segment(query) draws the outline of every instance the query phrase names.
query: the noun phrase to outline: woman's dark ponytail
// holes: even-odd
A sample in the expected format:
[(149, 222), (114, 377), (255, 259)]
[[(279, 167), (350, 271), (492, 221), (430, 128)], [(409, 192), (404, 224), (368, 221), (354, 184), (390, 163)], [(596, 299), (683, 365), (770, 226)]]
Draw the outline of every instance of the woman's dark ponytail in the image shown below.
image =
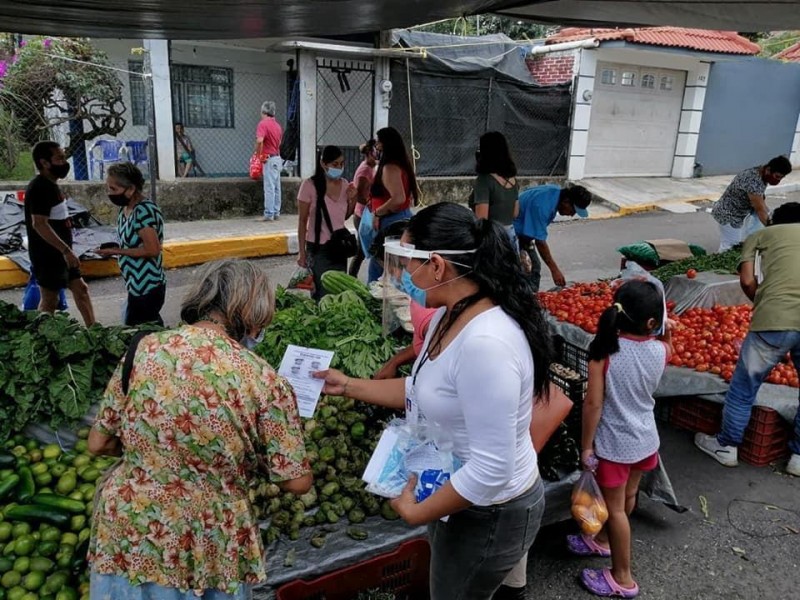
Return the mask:
[(589, 345), (589, 360), (603, 361), (611, 355), (619, 351), (618, 319), (620, 312), (617, 304), (614, 304), (603, 312), (598, 322), (598, 327), (596, 335)]
[(419, 250), (434, 250), (438, 249), (476, 251), (446, 256), (456, 271), (477, 284), (479, 289), (475, 294), (463, 299), (454, 306), (442, 328), (446, 332), (463, 311), (483, 298), (489, 298), (515, 320), (523, 331), (533, 356), (534, 368), (534, 393), (540, 397), (546, 397), (549, 389), (549, 367), (554, 355), (550, 329), (529, 279), (523, 271), (518, 254), (504, 228), (491, 220), (477, 219), (467, 207), (451, 203), (437, 203), (421, 211), (410, 220), (407, 231), (412, 241)]

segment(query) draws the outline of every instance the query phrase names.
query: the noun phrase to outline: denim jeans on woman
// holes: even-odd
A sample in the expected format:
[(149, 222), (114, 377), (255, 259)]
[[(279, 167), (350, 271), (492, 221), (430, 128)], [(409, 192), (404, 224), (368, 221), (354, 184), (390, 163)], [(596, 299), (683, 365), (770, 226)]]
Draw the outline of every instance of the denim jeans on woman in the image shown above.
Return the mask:
[[(380, 218), (380, 231), (384, 230), (394, 223), (398, 221), (411, 218), (412, 214), (411, 209), (406, 209)], [(379, 256), (380, 264), (375, 257), (370, 258), (368, 269), (368, 284), (380, 279), (383, 273), (382, 261), (383, 257)], [(364, 224), (366, 212), (362, 216), (362, 222), (361, 231), (364, 231)], [(372, 239), (375, 239), (373, 234)]]
[[(751, 331), (745, 338), (735, 370), (725, 400), (722, 429), (716, 438), (720, 444), (726, 446), (738, 446), (743, 442), (744, 432), (750, 420), (752, 407), (762, 383), (776, 365), (790, 352), (796, 370), (800, 371), (800, 331), (769, 331), (755, 332)], [(793, 454), (800, 454), (800, 407), (794, 421), (794, 433), (789, 445)]]
[(241, 585), (237, 593), (231, 594), (225, 593), (218, 590), (205, 590), (201, 596), (197, 596), (193, 591), (182, 592), (178, 589), (161, 586), (154, 583), (146, 583), (139, 585), (133, 585), (126, 577), (118, 575), (100, 574), (92, 571), (90, 577), (90, 597), (94, 600), (252, 600), (252, 587), (248, 585)]
[(427, 527), (431, 547), (430, 582), (431, 600), (490, 600), (506, 577), (532, 545), (538, 532), (545, 506), (544, 486), (540, 478), (527, 492), (505, 503), (488, 506), (473, 506), (450, 516), (446, 523), (438, 520)]

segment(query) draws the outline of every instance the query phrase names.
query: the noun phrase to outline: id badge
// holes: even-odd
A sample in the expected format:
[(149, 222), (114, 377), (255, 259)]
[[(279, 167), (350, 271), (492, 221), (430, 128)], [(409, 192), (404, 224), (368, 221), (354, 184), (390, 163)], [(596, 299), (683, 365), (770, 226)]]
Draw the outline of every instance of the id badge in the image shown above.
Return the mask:
[(417, 425), (420, 419), (419, 408), (416, 397), (416, 390), (413, 384), (408, 391), (405, 402), (406, 416), (406, 422), (411, 425)]

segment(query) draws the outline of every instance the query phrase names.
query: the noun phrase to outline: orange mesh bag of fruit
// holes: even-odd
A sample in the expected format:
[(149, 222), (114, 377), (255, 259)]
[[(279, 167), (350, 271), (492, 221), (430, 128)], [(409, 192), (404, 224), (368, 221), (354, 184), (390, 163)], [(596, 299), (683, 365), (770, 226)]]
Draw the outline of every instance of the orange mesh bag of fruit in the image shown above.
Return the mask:
[(583, 471), (573, 489), (571, 504), (571, 513), (580, 526), (583, 533), (590, 537), (599, 533), (608, 518), (608, 511), (600, 489), (594, 475), (591, 471)]

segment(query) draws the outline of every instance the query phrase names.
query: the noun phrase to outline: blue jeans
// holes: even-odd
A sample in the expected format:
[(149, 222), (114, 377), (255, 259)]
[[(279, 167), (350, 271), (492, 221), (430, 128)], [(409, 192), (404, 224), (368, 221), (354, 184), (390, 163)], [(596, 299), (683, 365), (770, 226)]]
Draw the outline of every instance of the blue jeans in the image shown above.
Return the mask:
[(282, 164), (282, 158), (278, 155), (274, 155), (267, 159), (263, 166), (264, 213), (264, 217), (274, 217), (280, 215), (281, 201), (281, 192), (280, 175)]
[[(726, 395), (723, 416), (722, 430), (717, 437), (719, 444), (727, 446), (738, 446), (742, 443), (745, 431), (750, 419), (752, 407), (762, 383), (776, 365), (790, 352), (796, 370), (800, 370), (800, 331), (771, 331), (757, 332), (751, 331), (745, 338), (729, 389)], [(794, 421), (794, 435), (789, 445), (793, 454), (800, 454), (800, 407)]]
[[(380, 230), (383, 231), (395, 222), (411, 218), (412, 214), (411, 209), (406, 209), (380, 218)], [(368, 270), (368, 283), (371, 283), (380, 279), (383, 273), (383, 268), (382, 264), (383, 260), (383, 256), (380, 256), (377, 261), (375, 257), (370, 258)]]
[(428, 525), (429, 542), (431, 546), (430, 585), (431, 600), (490, 600), (507, 576), (532, 546), (538, 532), (545, 507), (544, 486), (540, 478), (531, 488), (520, 496), (505, 503), (487, 506), (471, 506), (450, 516), (446, 523), (438, 520)]
[(118, 575), (100, 574), (92, 571), (90, 577), (90, 596), (99, 600), (111, 599), (116, 600), (248, 600), (252, 598), (252, 588), (248, 585), (241, 585), (237, 593), (229, 594), (216, 590), (205, 590), (202, 596), (196, 596), (193, 591), (182, 592), (178, 589), (161, 586), (154, 583), (147, 583), (140, 585), (132, 585), (126, 577)]

